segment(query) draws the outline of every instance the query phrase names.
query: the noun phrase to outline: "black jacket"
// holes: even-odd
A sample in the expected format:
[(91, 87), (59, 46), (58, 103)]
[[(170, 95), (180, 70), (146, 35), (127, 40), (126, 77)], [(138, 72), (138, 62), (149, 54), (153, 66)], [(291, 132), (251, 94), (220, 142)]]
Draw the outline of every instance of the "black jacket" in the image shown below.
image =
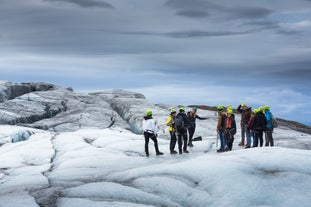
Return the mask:
[(153, 118), (152, 115), (146, 115), (145, 117), (144, 115), (144, 120), (152, 119)]
[(237, 111), (241, 113), (241, 124), (247, 125), (252, 112), (251, 107), (247, 107), (247, 108), (243, 110), (243, 108), (240, 104), (237, 109)]
[[(224, 133), (230, 133), (232, 136), (236, 134), (236, 125), (235, 116), (233, 114), (229, 117), (227, 117), (227, 116), (223, 118), (222, 123), (222, 128), (224, 129)], [(227, 120), (230, 118), (231, 120), (231, 127), (229, 128), (226, 127)]]
[(191, 125), (191, 123), (188, 117), (185, 112), (180, 112), (176, 115), (175, 119), (175, 123), (178, 121), (176, 120), (180, 118), (178, 117), (182, 117), (183, 125), (182, 123), (182, 128), (189, 128)]
[(208, 118), (203, 118), (199, 116), (196, 114), (194, 115), (196, 116), (191, 116), (191, 112), (188, 112), (187, 115), (188, 118), (190, 123), (191, 123), (191, 127), (195, 127), (196, 125), (196, 119), (202, 120), (206, 120)]
[(255, 115), (254, 119), (253, 126), (252, 128), (255, 130), (253, 131), (266, 131), (267, 121), (265, 116), (263, 112), (259, 112)]

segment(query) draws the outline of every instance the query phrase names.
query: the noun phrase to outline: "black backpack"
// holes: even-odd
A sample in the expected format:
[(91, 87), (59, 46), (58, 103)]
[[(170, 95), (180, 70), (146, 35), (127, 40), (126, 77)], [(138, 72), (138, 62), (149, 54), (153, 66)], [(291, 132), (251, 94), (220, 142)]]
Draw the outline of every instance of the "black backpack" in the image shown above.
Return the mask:
[(183, 128), (184, 126), (184, 120), (182, 114), (179, 113), (175, 118), (175, 127), (178, 128)]

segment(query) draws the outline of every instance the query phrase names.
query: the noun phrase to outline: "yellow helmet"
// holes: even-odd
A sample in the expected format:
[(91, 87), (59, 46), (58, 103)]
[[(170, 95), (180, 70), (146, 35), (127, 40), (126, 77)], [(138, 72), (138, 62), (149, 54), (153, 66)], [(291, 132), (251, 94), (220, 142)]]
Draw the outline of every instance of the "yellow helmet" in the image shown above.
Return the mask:
[(233, 107), (230, 105), (229, 105), (225, 108), (227, 108), (227, 111), (232, 110), (233, 110)]
[(218, 105), (217, 109), (219, 110), (223, 110), (225, 108), (221, 105)]
[(231, 109), (226, 112), (229, 114), (233, 114), (233, 110)]
[(150, 110), (147, 110), (146, 113), (147, 116), (150, 116), (154, 113)]

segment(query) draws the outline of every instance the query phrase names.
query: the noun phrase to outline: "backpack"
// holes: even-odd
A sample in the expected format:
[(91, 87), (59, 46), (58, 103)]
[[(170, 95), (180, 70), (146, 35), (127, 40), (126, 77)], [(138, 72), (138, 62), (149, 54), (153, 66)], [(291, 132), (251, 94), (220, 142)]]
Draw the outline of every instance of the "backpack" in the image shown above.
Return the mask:
[(182, 114), (178, 114), (175, 118), (175, 126), (176, 128), (180, 128), (184, 127), (184, 120)]
[(272, 128), (277, 128), (278, 127), (278, 123), (276, 119), (273, 115), (271, 115), (272, 123)]

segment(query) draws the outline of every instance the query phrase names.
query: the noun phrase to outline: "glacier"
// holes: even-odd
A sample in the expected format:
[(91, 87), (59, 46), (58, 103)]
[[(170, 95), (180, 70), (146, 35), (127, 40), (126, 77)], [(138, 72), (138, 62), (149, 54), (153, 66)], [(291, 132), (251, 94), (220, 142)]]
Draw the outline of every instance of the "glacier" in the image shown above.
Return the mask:
[[(253, 206), (269, 207), (276, 206), (310, 206), (311, 172), (311, 135), (293, 130), (285, 126), (277, 127), (274, 132), (275, 147), (268, 147), (245, 149), (237, 145), (240, 138), (239, 127), (232, 152), (216, 153), (216, 125), (217, 117), (214, 111), (198, 109), (198, 115), (210, 117), (208, 120), (198, 120), (195, 136), (203, 136), (203, 141), (194, 142), (194, 148), (189, 148), (190, 154), (169, 155), (169, 134), (165, 123), (170, 108), (177, 107), (165, 104), (157, 105), (151, 103), (141, 94), (119, 90), (110, 90), (87, 94), (76, 93), (70, 90), (57, 87), (52, 90), (33, 91), (0, 103), (0, 113), (3, 121), (0, 130), (0, 207), (35, 207), (110, 206), (119, 207), (123, 206), (136, 207), (155, 206), (160, 207)], [(159, 128), (159, 148), (165, 155), (156, 157), (152, 144), (150, 144), (150, 157), (144, 156), (144, 139), (141, 133), (141, 121), (146, 109), (152, 109)], [(50, 107), (51, 116), (46, 116), (45, 105)], [(236, 114), (237, 124), (241, 115)]]

